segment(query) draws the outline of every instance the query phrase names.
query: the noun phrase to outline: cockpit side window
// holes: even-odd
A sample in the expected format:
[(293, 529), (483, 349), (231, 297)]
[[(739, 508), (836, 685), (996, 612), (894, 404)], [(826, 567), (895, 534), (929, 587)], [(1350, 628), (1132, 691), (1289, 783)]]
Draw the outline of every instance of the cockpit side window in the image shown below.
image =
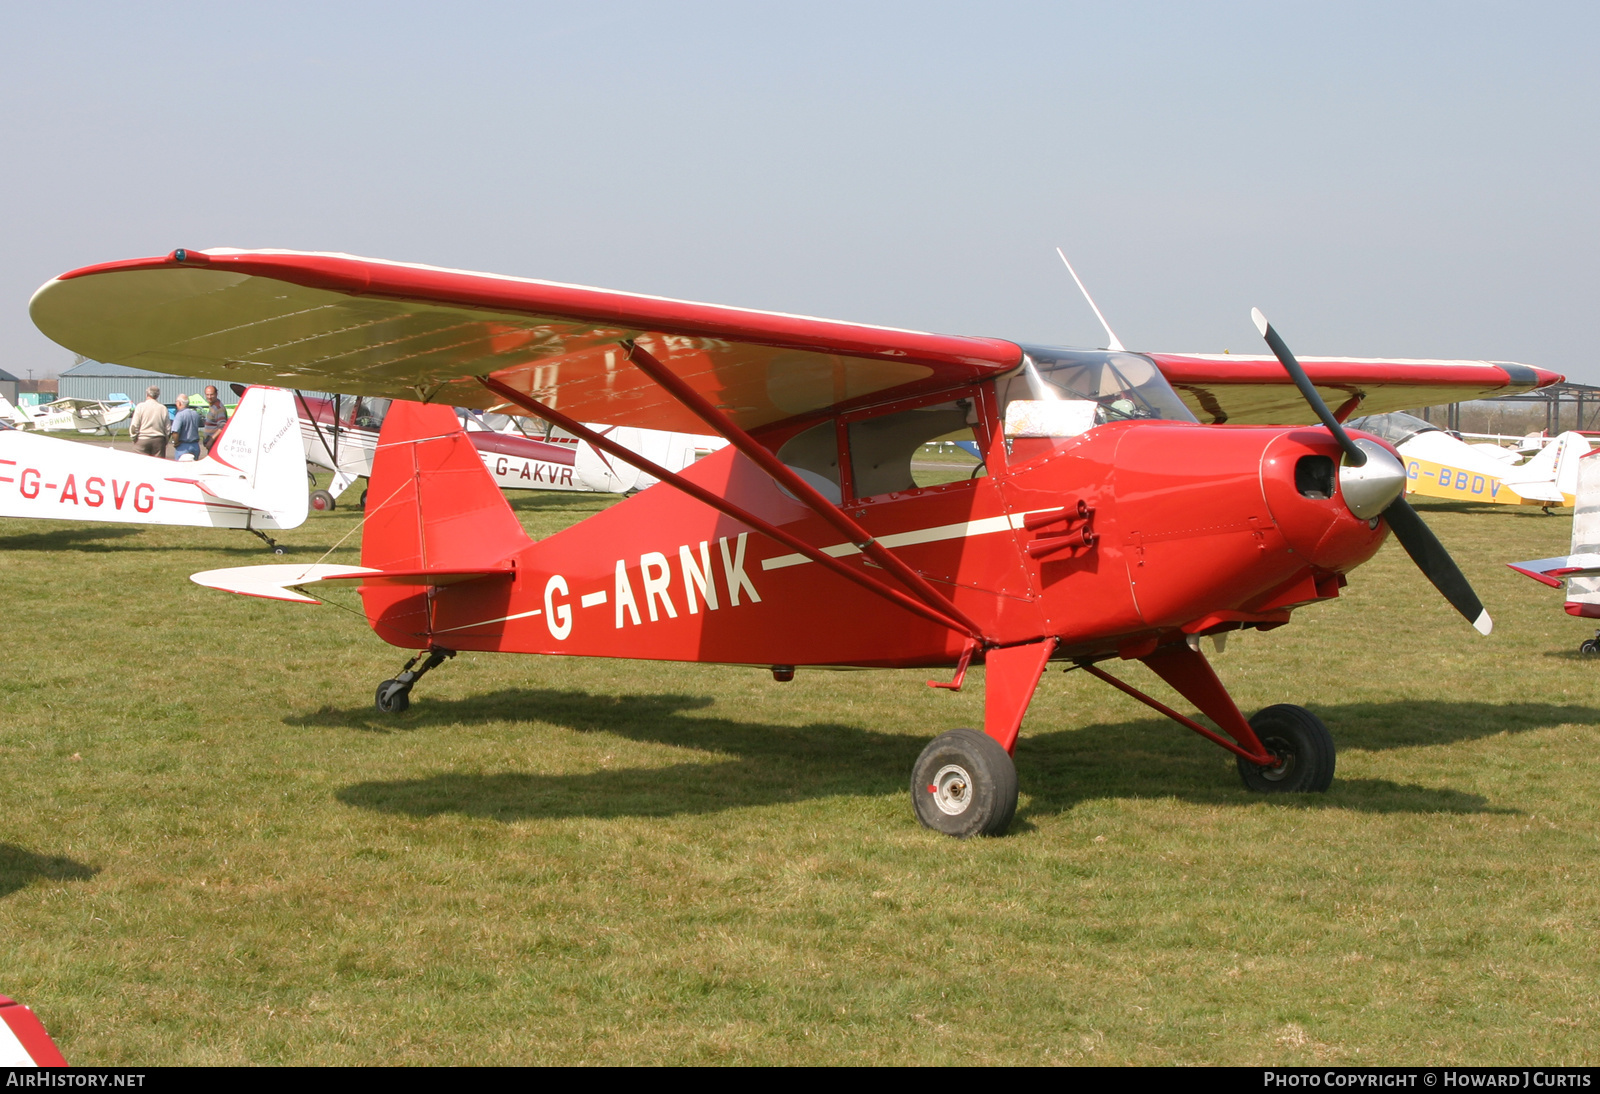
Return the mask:
[(1353, 419), (1345, 423), (1348, 427), (1373, 434), (1397, 446), (1424, 432), (1439, 431), (1438, 427), (1418, 417), (1402, 412), (1392, 412), (1387, 414), (1375, 415)]
[[(971, 400), (963, 400), (897, 412), (851, 422), (847, 428), (853, 494), (859, 498), (912, 490), (951, 478), (935, 476), (920, 484), (913, 463), (927, 443), (949, 441), (973, 443), (972, 420), (974, 411)], [(975, 462), (964, 462), (958, 470), (967, 476)]]
[(1001, 393), (1002, 418), (1009, 403), (1018, 400), (1093, 403), (1093, 425), (1132, 420), (1198, 421), (1173, 390), (1153, 361), (1142, 355), (1124, 352), (1079, 350), (1026, 346), (1024, 367), (1004, 381)]
[(358, 428), (376, 430), (380, 429), (391, 402), (388, 398), (363, 397), (357, 400), (352, 416), (352, 424)]
[(794, 435), (777, 450), (778, 459), (793, 470), (806, 482), (835, 504), (842, 502), (842, 494), (837, 433), (834, 421), (830, 419)]
[(1198, 422), (1194, 415), (1176, 394), (1152, 359), (1142, 355), (1117, 351), (1081, 350), (1026, 346), (1023, 367), (997, 384), (1008, 451), (1017, 459), (1029, 460), (1097, 426), (1119, 422), (1150, 420)]

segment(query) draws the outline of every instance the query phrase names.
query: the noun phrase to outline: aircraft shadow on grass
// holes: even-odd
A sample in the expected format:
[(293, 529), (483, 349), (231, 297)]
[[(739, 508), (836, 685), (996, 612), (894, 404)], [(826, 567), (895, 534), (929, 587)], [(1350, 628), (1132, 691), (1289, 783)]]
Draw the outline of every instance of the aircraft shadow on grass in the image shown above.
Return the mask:
[(143, 533), (145, 528), (103, 525), (98, 527), (60, 528), (47, 532), (0, 536), (0, 550), (13, 551), (36, 551), (47, 552), (73, 549), (90, 551), (120, 549), (103, 546), (99, 541), (118, 540)]
[(533, 491), (516, 491), (508, 497), (508, 502), (515, 511), (546, 511), (584, 513), (599, 511), (622, 499), (623, 495), (562, 493)]
[[(157, 542), (145, 545), (105, 541), (122, 541), (149, 531), (152, 527), (103, 525), (98, 527), (60, 528), (49, 532), (0, 536), (0, 551), (39, 552), (74, 551), (80, 553), (159, 553), (165, 555), (192, 552), (227, 555), (259, 560), (267, 556), (260, 543), (236, 530), (214, 529), (240, 538), (235, 542), (218, 545), (199, 543), (183, 546)], [(290, 561), (299, 556), (311, 561), (335, 545), (286, 544), (291, 553)]]
[(24, 888), (37, 879), (61, 881), (81, 881), (90, 879), (100, 872), (98, 867), (92, 867), (66, 857), (41, 855), (13, 844), (0, 843), (0, 899)]
[[(711, 753), (703, 759), (656, 768), (625, 768), (569, 775), (449, 773), (420, 778), (356, 783), (338, 790), (337, 799), (355, 807), (414, 816), (457, 814), (501, 819), (677, 815), (837, 796), (877, 796), (905, 791), (906, 774), (926, 741), (839, 724), (771, 725), (687, 712), (708, 709), (715, 700), (684, 695), (606, 696), (573, 691), (506, 690), (461, 700), (422, 700), (398, 724), (410, 730), (477, 723), (526, 721), (529, 716), (582, 733), (595, 732)], [(1026, 725), (1017, 750), (1018, 768), (1030, 801), (1021, 816), (1061, 813), (1088, 799), (1174, 797), (1195, 803), (1353, 809), (1366, 812), (1503, 812), (1480, 795), (1369, 778), (1338, 778), (1327, 795), (1259, 796), (1243, 790), (1225, 753), (1162, 718), (1044, 732)], [(1523, 732), (1561, 724), (1600, 722), (1600, 710), (1571, 705), (1401, 702), (1318, 707), (1343, 749), (1381, 750), (1443, 744), (1506, 732)], [(379, 730), (398, 723), (367, 711), (324, 711), (285, 719), (291, 725)]]

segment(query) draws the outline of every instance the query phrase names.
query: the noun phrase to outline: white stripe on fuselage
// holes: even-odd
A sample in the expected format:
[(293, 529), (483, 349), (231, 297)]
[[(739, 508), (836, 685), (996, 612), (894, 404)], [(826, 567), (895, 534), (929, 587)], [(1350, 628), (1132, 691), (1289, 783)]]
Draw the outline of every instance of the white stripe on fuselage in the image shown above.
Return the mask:
[[(875, 538), (876, 542), (887, 548), (894, 548), (970, 537), (1021, 528), (1028, 517), (1040, 513), (1062, 511), (1065, 507), (1060, 506), (1025, 512), (890, 534)], [(768, 571), (805, 564), (813, 561), (798, 552), (762, 560), (762, 570)], [(836, 558), (859, 554), (862, 550), (850, 542), (821, 548), (823, 553)]]
[(431, 633), (447, 633), (469, 629), (475, 627), (483, 626), (537, 616), (542, 614), (542, 609), (535, 609), (530, 611), (518, 613), (493, 619), (462, 625), (455, 627), (439, 629)]

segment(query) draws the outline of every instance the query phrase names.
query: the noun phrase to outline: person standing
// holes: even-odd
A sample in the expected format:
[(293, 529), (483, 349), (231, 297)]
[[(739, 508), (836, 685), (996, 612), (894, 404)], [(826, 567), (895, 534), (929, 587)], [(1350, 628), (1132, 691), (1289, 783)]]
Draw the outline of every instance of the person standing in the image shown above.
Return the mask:
[(205, 451), (209, 454), (216, 439), (228, 422), (227, 410), (220, 400), (217, 389), (209, 384), (203, 391), (209, 408), (203, 423), (203, 439)]
[(136, 407), (130, 419), (129, 431), (135, 450), (139, 453), (160, 458), (164, 458), (169, 430), (167, 408), (159, 402), (160, 387), (152, 386), (147, 388), (146, 399)]
[(176, 410), (172, 425), (172, 436), (174, 448), (174, 460), (197, 460), (200, 456), (200, 439), (201, 421), (199, 413), (189, 405), (187, 395), (179, 393), (176, 403)]

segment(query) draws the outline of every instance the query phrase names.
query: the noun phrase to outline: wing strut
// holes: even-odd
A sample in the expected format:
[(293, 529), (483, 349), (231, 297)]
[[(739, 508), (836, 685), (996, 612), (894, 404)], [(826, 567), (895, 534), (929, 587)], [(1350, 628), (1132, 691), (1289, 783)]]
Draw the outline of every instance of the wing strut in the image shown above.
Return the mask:
[(337, 454), (337, 429), (338, 419), (337, 394), (335, 398), (335, 406), (334, 421), (331, 428), (334, 432), (334, 441), (332, 447), (324, 436), (316, 417), (310, 410), (302, 391), (296, 388), (295, 393), (296, 399), (307, 420), (311, 422), (315, 433), (334, 466), (334, 475), (339, 473)]
[(674, 473), (580, 423), (489, 376), (478, 376), (478, 380), (486, 389), (535, 416), (562, 429), (595, 447), (679, 490), (763, 534), (791, 548), (830, 570), (920, 616), (982, 642), (988, 642), (981, 630), (954, 611), (940, 610), (847, 565), (778, 527), (750, 513), (709, 490)]
[(629, 359), (683, 405), (692, 411), (771, 477), (835, 528), (868, 557), (893, 575), (919, 599), (937, 611), (958, 620), (970, 635), (981, 636), (981, 628), (928, 581), (876, 541), (870, 533), (836, 505), (832, 503), (681, 378), (666, 368), (650, 354), (634, 343), (629, 351)]

